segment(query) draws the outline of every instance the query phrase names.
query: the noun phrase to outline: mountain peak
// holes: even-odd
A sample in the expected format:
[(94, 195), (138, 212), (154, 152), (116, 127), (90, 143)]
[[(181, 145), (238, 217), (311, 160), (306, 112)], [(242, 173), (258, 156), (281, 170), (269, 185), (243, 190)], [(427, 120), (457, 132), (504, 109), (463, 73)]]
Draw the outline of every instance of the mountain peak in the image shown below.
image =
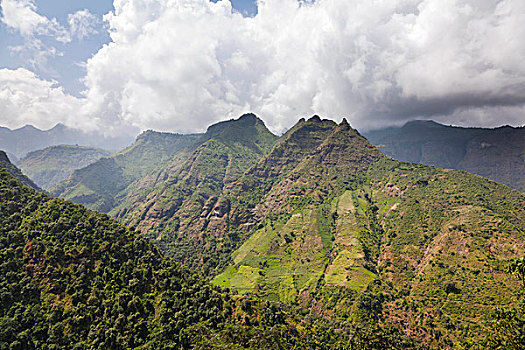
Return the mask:
[(414, 120), (407, 122), (404, 126), (404, 127), (417, 126), (436, 127), (444, 127), (445, 125), (438, 123), (432, 120)]
[(48, 130), (51, 131), (60, 131), (68, 129), (69, 128), (65, 125), (61, 123), (57, 123), (55, 126)]
[(308, 119), (309, 122), (321, 123), (322, 122), (321, 118), (317, 115), (315, 115)]
[(30, 124), (27, 124), (22, 127), (15, 130), (24, 131), (41, 131), (41, 130)]
[(245, 121), (258, 122), (262, 122), (263, 124), (263, 121), (254, 114), (252, 113), (247, 113), (242, 115), (237, 119), (240, 121)]
[(10, 161), (7, 155), (4, 151), (0, 150), (0, 164), (2, 164), (4, 162), (10, 162)]
[(276, 137), (267, 128), (262, 120), (252, 113), (241, 115), (238, 119), (232, 119), (219, 122), (208, 127), (207, 131), (203, 137), (202, 142), (206, 141), (213, 138), (221, 138), (227, 140), (254, 139), (258, 134), (267, 134)]

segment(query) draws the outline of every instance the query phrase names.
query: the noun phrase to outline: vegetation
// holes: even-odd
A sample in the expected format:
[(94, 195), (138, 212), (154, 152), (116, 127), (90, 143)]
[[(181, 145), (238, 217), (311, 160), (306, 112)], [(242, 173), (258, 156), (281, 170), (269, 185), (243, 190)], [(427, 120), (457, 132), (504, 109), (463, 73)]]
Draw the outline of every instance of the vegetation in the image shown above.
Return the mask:
[[(131, 183), (116, 197), (119, 203), (109, 214), (139, 229), (180, 264), (202, 273), (219, 290), (228, 288), (236, 293), (232, 315), (239, 315), (231, 328), (222, 328), (213, 334), (226, 342), (244, 336), (252, 337), (266, 347), (279, 343), (277, 336), (266, 329), (241, 328), (264, 324), (258, 318), (263, 310), (255, 308), (258, 322), (236, 309), (239, 300), (251, 300), (257, 305), (279, 305), (280, 310), (290, 309), (320, 320), (317, 326), (327, 322), (347, 336), (337, 346), (350, 346), (347, 338), (359, 334), (363, 324), (390, 325), (434, 348), (481, 347), (488, 330), (493, 326), (493, 310), (503, 310), (494, 318), (503, 320), (499, 327), (519, 332), (523, 318), (519, 313), (519, 304), (513, 292), (520, 282), (506, 276), (506, 261), (525, 255), (525, 197), (519, 192), (476, 175), (460, 171), (401, 162), (387, 158), (344, 121), (340, 124), (314, 117), (300, 122), (277, 140), (255, 116), (247, 115), (211, 127), (188, 148), (176, 154), (161, 168)], [(203, 325), (203, 335), (196, 335), (204, 348), (221, 342), (203, 336), (209, 333)], [(288, 326), (296, 327), (304, 320), (286, 318)], [(372, 346), (373, 339), (369, 337), (362, 347)], [(252, 344), (239, 341), (238, 345), (249, 348)]]
[(305, 310), (230, 294), (225, 290), (211, 286), (166, 257), (144, 237), (101, 214), (60, 199), (54, 199), (28, 188), (0, 168), (0, 349), (268, 349), (298, 348), (303, 349), (352, 349), (417, 348), (412, 340), (392, 327), (381, 327), (375, 323), (361, 326), (353, 326), (316, 317)]

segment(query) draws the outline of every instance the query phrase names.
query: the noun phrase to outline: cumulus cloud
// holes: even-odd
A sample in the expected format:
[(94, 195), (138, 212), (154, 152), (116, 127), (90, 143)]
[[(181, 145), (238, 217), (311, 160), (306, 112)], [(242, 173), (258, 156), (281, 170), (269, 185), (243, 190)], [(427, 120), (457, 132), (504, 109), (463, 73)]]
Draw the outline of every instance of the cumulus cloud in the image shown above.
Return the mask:
[(114, 11), (104, 17), (109, 27), (112, 42), (106, 45), (86, 63), (86, 91), (81, 114), (94, 120), (100, 128), (117, 130), (122, 125), (177, 131), (197, 131), (218, 120), (237, 116), (245, 111), (253, 111), (264, 119), (273, 131), (280, 132), (291, 126), (300, 117), (316, 114), (335, 119), (347, 117), (355, 127), (366, 128), (396, 124), (415, 118), (432, 118), (445, 123), (491, 126), (508, 123), (525, 124), (525, 40), (525, 3), (521, 0), (369, 0), (326, 0), (308, 1), (286, 0), (258, 0), (258, 15), (250, 18), (233, 11), (229, 0), (214, 2), (206, 0), (114, 0)]
[(3, 13), (1, 21), (11, 29), (19, 31), (21, 35), (28, 37), (39, 35), (52, 36), (58, 41), (63, 42), (70, 42), (70, 36), (69, 31), (59, 24), (55, 18), (50, 19), (37, 13), (37, 8), (32, 0), (2, 0), (0, 4)]
[(81, 127), (89, 130), (91, 125), (86, 118), (78, 118), (78, 111), (84, 102), (67, 94), (59, 87), (55, 81), (48, 81), (40, 79), (33, 73), (22, 68), (16, 70), (0, 69), (0, 114), (2, 117), (2, 124), (9, 127), (19, 127), (25, 124), (31, 124), (44, 129), (49, 128), (60, 122), (64, 123), (71, 126)]

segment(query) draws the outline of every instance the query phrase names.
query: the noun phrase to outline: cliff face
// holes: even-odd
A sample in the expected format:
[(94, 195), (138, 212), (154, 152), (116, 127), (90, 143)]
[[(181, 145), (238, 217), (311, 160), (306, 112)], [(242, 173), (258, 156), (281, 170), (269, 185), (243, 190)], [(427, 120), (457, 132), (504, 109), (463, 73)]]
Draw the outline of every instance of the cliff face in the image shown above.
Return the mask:
[(507, 126), (493, 129), (451, 127), (428, 121), (410, 122), (399, 128), (389, 128), (370, 132), (366, 134), (367, 138), (385, 154), (399, 160), (468, 171), (505, 184), (520, 191), (525, 192), (525, 127), (517, 128)]

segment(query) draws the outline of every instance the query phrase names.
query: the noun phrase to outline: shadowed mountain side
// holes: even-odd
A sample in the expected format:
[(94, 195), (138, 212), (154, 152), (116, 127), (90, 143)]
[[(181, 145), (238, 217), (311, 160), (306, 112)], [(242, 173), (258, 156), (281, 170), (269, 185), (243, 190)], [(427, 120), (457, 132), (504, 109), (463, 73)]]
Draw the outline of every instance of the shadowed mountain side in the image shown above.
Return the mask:
[(507, 126), (491, 129), (454, 127), (442, 125), (432, 121), (412, 121), (401, 127), (396, 127), (372, 131), (366, 134), (367, 138), (383, 152), (387, 155), (399, 160), (468, 171), (505, 184), (525, 193), (525, 127), (517, 128)]

